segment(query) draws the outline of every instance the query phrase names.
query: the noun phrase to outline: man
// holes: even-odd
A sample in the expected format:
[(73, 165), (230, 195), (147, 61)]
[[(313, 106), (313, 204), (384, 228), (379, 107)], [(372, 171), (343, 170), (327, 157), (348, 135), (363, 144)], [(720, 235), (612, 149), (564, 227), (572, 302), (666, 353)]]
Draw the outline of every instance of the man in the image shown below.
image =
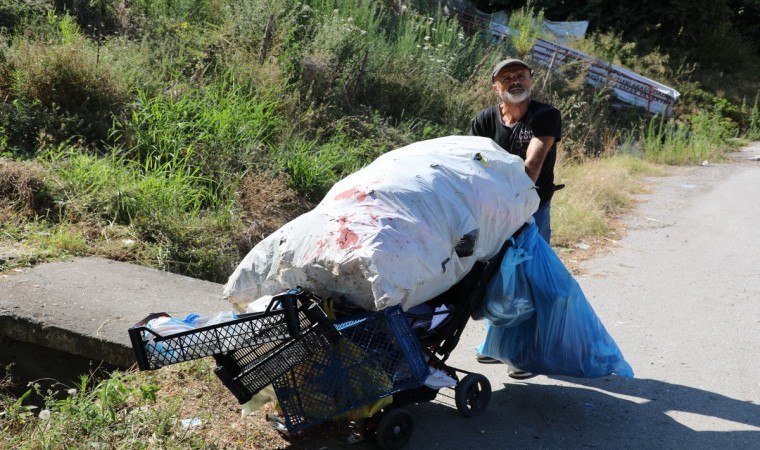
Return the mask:
[(553, 106), (530, 99), (533, 84), (531, 68), (523, 61), (516, 59), (506, 59), (496, 64), (492, 72), (493, 89), (502, 102), (498, 104), (480, 111), (472, 121), (470, 135), (489, 137), (508, 152), (520, 156), (525, 162), (525, 171), (536, 185), (540, 200), (539, 208), (533, 216), (541, 236), (549, 243), (551, 238), (550, 212), (552, 196), (557, 187), (554, 183), (554, 167), (556, 159), (556, 144), (561, 138), (561, 116), (559, 111)]
[[(523, 61), (516, 59), (506, 59), (497, 63), (492, 72), (493, 90), (502, 101), (498, 104), (478, 112), (471, 125), (470, 135), (489, 137), (508, 152), (520, 156), (525, 162), (525, 171), (536, 185), (540, 200), (539, 207), (533, 216), (540, 234), (549, 244), (551, 237), (550, 212), (553, 193), (557, 188), (554, 184), (554, 167), (556, 160), (556, 144), (561, 138), (561, 116), (559, 111), (550, 105), (530, 99), (533, 84), (531, 68)], [(532, 373), (509, 366), (508, 375), (513, 378), (522, 379), (533, 377)], [(482, 363), (497, 363), (501, 361), (478, 353), (477, 360)]]

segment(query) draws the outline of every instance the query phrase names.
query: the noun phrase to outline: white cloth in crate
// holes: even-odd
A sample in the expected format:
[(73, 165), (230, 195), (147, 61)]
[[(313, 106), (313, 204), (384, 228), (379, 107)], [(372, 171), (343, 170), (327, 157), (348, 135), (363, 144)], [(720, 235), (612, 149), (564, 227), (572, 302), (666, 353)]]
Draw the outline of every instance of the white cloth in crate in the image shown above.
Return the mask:
[[(495, 254), (506, 240), (537, 211), (539, 200), (533, 183), (524, 171), (524, 163), (519, 157), (509, 154), (488, 138), (464, 136), (450, 136), (416, 143), (386, 153), (367, 166), (336, 183), (321, 202), (313, 210), (294, 219), (257, 244), (240, 263), (224, 287), (223, 296), (242, 310), (249, 303), (264, 295), (271, 295), (299, 286), (325, 297), (341, 297), (367, 310), (379, 310), (398, 304), (405, 310), (430, 299), (450, 288), (470, 270), (477, 260), (486, 260)], [(476, 240), (472, 256), (458, 256), (454, 248), (466, 234)]]

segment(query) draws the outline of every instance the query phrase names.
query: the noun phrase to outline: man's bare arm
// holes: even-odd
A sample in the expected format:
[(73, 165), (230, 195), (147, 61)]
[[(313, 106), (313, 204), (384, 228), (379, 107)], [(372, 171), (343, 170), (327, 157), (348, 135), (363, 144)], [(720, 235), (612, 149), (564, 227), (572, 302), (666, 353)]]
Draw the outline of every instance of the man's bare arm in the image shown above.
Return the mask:
[(552, 146), (555, 140), (554, 136), (544, 136), (540, 137), (533, 137), (530, 142), (526, 151), (525, 168), (526, 172), (531, 179), (536, 182), (541, 170), (541, 168), (547, 153)]

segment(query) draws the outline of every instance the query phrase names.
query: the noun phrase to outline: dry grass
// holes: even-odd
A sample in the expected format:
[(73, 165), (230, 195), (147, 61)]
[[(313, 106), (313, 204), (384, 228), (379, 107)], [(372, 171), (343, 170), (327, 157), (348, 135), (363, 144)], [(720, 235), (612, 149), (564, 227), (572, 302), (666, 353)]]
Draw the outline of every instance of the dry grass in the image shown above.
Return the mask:
[(30, 161), (21, 162), (0, 159), (0, 206), (7, 209), (11, 209), (20, 215), (30, 218), (37, 213), (43, 213), (49, 206), (39, 194), (46, 188), (45, 179), (51, 176), (40, 164)]
[[(177, 407), (178, 419), (200, 419), (199, 425), (178, 430), (179, 433), (188, 433), (201, 440), (207, 448), (243, 448), (263, 450), (284, 449), (295, 443), (305, 444), (326, 438), (335, 443), (339, 442), (354, 433), (347, 425), (336, 422), (321, 425), (291, 437), (280, 434), (267, 419), (267, 415), (280, 415), (275, 402), (268, 402), (252, 413), (243, 416), (241, 405), (213, 373), (214, 361), (210, 357), (201, 360), (164, 367), (156, 371), (137, 373), (136, 382), (143, 384), (152, 384), (160, 387), (156, 402), (148, 406), (157, 410), (170, 410)], [(325, 448), (321, 444), (316, 448)]]
[(636, 195), (646, 192), (646, 187), (641, 180), (641, 176), (662, 176), (666, 173), (661, 167), (636, 159), (624, 156), (612, 156), (585, 161), (581, 164), (562, 163), (557, 168), (557, 182), (566, 184), (566, 188), (556, 193), (553, 200), (552, 215), (552, 244), (567, 267), (573, 272), (578, 262), (592, 258), (600, 252), (605, 251), (624, 235), (625, 230), (620, 218), (634, 207), (636, 202)]
[(234, 238), (241, 254), (245, 254), (257, 243), (288, 222), (313, 208), (313, 204), (297, 194), (294, 190), (287, 186), (287, 179), (283, 176), (270, 177), (259, 174), (247, 174), (241, 181), (237, 193), (240, 204), (243, 209), (242, 216), (247, 228), (243, 235)]
[(241, 415), (241, 407), (235, 398), (213, 374), (213, 360), (208, 358), (201, 361), (165, 367), (155, 372), (139, 373), (137, 379), (158, 385), (161, 389), (158, 394), (156, 403), (150, 407), (159, 409), (171, 408), (178, 399), (182, 400), (178, 411), (179, 419), (200, 419), (200, 425), (187, 428), (187, 432), (201, 436), (209, 445), (220, 448), (239, 448), (276, 449), (289, 445), (266, 420), (266, 414), (274, 411), (273, 403), (268, 403), (264, 408), (245, 417)]
[(251, 234), (260, 238), (265, 237), (289, 221), (311, 209), (314, 205), (298, 195), (296, 191), (287, 186), (287, 180), (284, 176), (270, 177), (257, 174), (249, 174), (244, 177), (238, 190), (240, 203), (244, 209), (244, 218), (250, 225)]

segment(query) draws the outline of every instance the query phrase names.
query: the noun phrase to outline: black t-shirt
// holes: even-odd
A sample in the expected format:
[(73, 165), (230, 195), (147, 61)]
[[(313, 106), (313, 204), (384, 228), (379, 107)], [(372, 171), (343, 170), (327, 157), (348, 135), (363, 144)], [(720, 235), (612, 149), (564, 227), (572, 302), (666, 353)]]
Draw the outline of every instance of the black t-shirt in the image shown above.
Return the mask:
[(528, 144), (533, 137), (553, 136), (555, 139), (554, 143), (547, 153), (536, 182), (537, 190), (542, 204), (550, 200), (554, 191), (554, 167), (556, 160), (556, 144), (561, 138), (561, 116), (559, 110), (550, 105), (533, 100), (531, 100), (526, 113), (512, 128), (508, 127), (501, 121), (501, 114), (498, 104), (478, 112), (471, 125), (470, 135), (488, 137), (508, 152), (525, 159)]

